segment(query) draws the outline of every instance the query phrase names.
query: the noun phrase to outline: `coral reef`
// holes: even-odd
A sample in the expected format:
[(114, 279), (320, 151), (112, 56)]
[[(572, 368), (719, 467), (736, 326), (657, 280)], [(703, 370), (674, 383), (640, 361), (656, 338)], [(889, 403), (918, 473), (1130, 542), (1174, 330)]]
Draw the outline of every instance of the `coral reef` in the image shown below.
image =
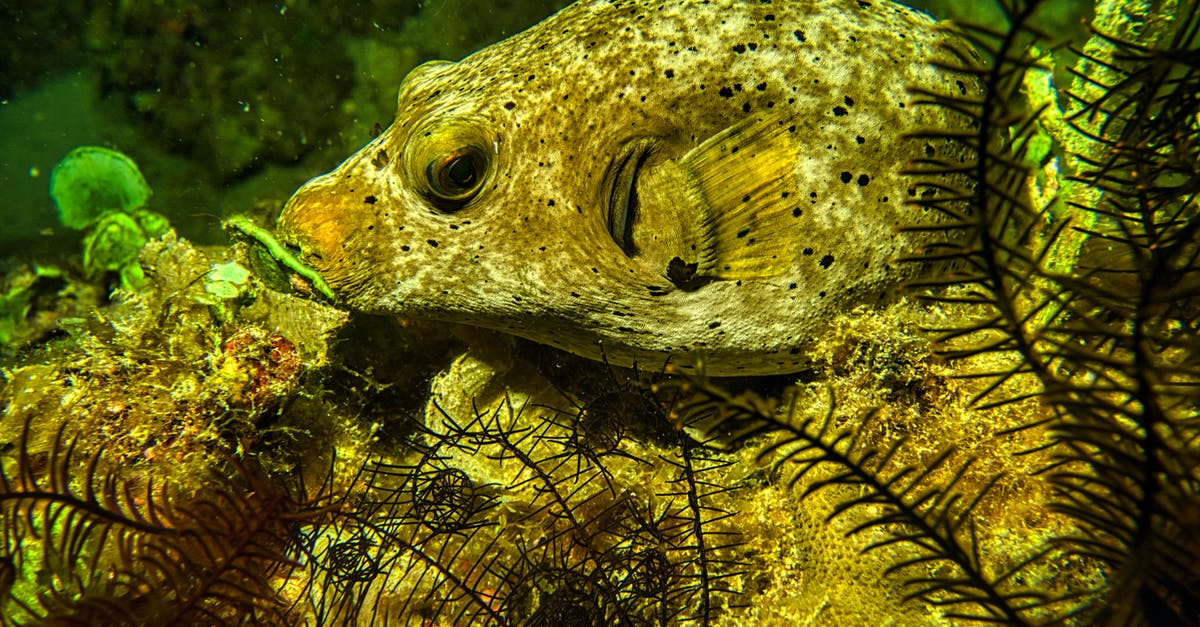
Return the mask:
[[(754, 624), (1195, 624), (1200, 621), (1200, 491), (1197, 407), (1197, 202), (1200, 126), (1196, 67), (1200, 11), (1193, 3), (1106, 0), (1097, 5), (1095, 32), (1078, 50), (1050, 49), (1031, 23), (1040, 3), (1010, 0), (1003, 29), (958, 26), (986, 55), (947, 62), (942, 70), (985, 85), (986, 99), (933, 91), (913, 95), (920, 106), (944, 107), (969, 119), (972, 133), (925, 132), (961, 149), (912, 163), (913, 196), (926, 220), (912, 225), (941, 235), (912, 258), (943, 268), (933, 279), (909, 287), (915, 299), (844, 312), (811, 351), (812, 369), (796, 377), (722, 380), (677, 376), (653, 363), (644, 371), (613, 368), (489, 332), (346, 314), (266, 287), (319, 293), (272, 238), (249, 220), (232, 221), (237, 244), (203, 250), (169, 232), (148, 241), (137, 257), (146, 283), (90, 310), (47, 296), (76, 283), (52, 271), (6, 274), (7, 333), (32, 340), (4, 357), (0, 401), (0, 623), (7, 624)], [(49, 336), (25, 327), (43, 314), (59, 324)]]

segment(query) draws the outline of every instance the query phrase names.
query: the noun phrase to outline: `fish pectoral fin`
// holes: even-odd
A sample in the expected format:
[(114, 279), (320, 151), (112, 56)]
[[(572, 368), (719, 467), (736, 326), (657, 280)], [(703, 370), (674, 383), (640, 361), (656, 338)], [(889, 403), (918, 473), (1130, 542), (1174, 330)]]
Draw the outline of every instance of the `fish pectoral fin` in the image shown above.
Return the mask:
[(747, 118), (714, 135), (682, 156), (678, 163), (699, 206), (692, 214), (697, 221), (695, 231), (699, 249), (697, 274), (718, 279), (743, 279), (775, 276), (791, 270), (794, 257), (793, 211), (798, 207), (796, 169), (800, 159), (800, 143), (789, 118), (777, 116)]

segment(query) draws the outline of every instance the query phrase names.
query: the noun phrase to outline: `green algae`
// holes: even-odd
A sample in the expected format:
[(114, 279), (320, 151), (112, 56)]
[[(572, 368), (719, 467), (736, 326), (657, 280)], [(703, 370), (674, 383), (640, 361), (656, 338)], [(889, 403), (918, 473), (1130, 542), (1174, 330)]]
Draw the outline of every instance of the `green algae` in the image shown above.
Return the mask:
[(68, 227), (78, 230), (87, 228), (111, 212), (130, 214), (144, 207), (151, 195), (151, 190), (134, 161), (118, 151), (96, 146), (83, 146), (70, 151), (53, 169), (50, 179), (50, 193), (58, 210), (61, 222)]
[(91, 278), (97, 278), (106, 273), (115, 272), (119, 274), (122, 287), (132, 290), (143, 286), (146, 278), (136, 261), (139, 252), (148, 241), (165, 233), (170, 226), (166, 217), (144, 208), (151, 195), (151, 190), (134, 161), (120, 152), (98, 146), (83, 146), (73, 150), (55, 166), (50, 178), (50, 192), (63, 224), (73, 229), (86, 231), (83, 243), (82, 260), (85, 273)]

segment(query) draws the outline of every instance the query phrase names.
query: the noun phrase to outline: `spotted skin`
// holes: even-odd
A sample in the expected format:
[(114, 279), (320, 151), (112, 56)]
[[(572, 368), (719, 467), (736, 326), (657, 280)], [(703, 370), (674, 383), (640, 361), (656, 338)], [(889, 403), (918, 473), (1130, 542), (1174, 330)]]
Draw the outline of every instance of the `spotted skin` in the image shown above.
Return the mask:
[[(895, 260), (920, 245), (919, 236), (897, 231), (919, 217), (908, 203), (913, 183), (900, 173), (911, 159), (946, 147), (902, 137), (918, 127), (955, 125), (949, 113), (911, 105), (910, 85), (945, 91), (956, 87), (925, 62), (951, 41), (923, 14), (880, 0), (747, 1), (584, 0), (513, 37), (454, 63), (428, 63), (411, 72), (400, 88), (397, 118), (385, 132), (330, 173), (304, 184), (284, 208), (279, 229), (352, 309), (457, 322), (492, 328), (619, 365), (673, 363), (686, 369), (701, 363), (711, 375), (786, 373), (805, 368), (804, 349), (837, 313), (884, 298), (918, 269)], [(692, 270), (681, 252), (693, 219), (673, 187), (648, 189), (639, 178), (644, 169), (682, 158), (706, 140), (755, 116), (790, 129), (783, 137), (798, 156), (783, 171), (763, 174), (789, 205), (768, 220), (744, 217), (733, 240), (774, 256), (738, 276)], [(446, 205), (430, 194), (426, 180), (440, 155), (468, 143), (484, 154), (480, 190), (463, 205)], [(637, 194), (659, 204), (639, 208), (634, 255), (622, 247), (611, 226), (614, 162), (642, 139), (650, 143), (632, 175)], [(764, 182), (733, 180), (756, 194)], [(739, 157), (723, 153), (715, 171)]]

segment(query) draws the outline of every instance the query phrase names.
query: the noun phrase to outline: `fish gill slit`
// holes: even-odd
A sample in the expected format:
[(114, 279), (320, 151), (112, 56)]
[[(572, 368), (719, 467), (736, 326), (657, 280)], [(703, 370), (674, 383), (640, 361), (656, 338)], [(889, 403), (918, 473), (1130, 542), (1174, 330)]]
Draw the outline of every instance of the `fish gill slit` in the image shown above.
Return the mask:
[(621, 250), (629, 257), (635, 257), (638, 253), (633, 237), (633, 226), (638, 212), (637, 178), (641, 168), (651, 154), (654, 142), (650, 139), (642, 138), (628, 143), (616, 165), (616, 171), (610, 191), (606, 222), (609, 234)]

